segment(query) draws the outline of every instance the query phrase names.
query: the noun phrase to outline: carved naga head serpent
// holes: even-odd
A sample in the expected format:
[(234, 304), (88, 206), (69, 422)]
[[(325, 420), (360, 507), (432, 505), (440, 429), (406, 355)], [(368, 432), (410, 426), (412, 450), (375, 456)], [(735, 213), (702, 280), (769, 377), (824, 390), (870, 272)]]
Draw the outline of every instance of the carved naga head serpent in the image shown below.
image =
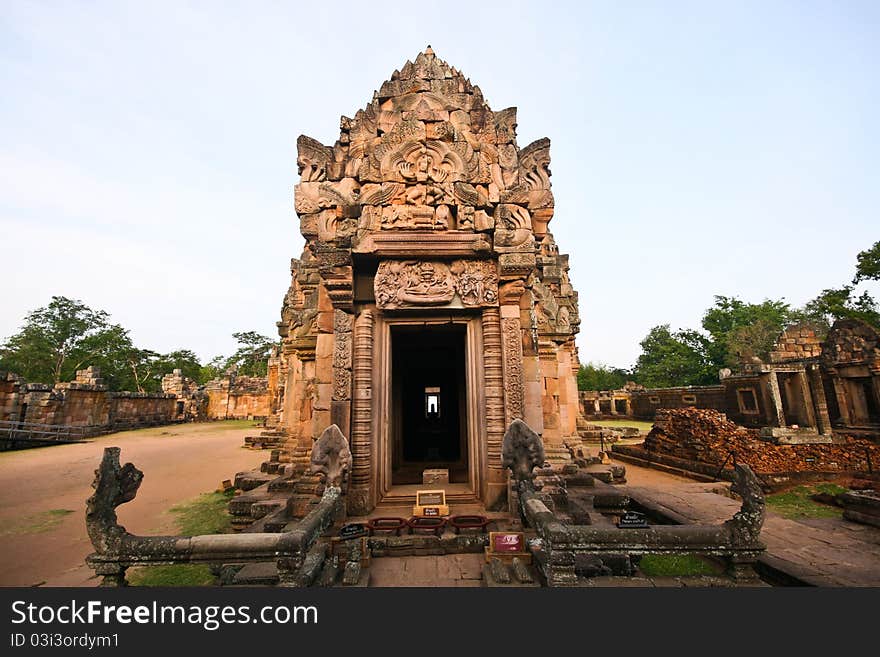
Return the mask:
[(313, 473), (321, 475), (323, 481), (328, 488), (342, 488), (352, 463), (352, 457), (349, 447), (348, 442), (337, 425), (334, 424), (325, 429), (312, 448), (311, 459), (311, 469)]
[(504, 436), (502, 446), (502, 466), (510, 469), (514, 478), (517, 482), (530, 481), (534, 478), (531, 470), (544, 464), (544, 448), (540, 437), (522, 420), (515, 419), (510, 424)]

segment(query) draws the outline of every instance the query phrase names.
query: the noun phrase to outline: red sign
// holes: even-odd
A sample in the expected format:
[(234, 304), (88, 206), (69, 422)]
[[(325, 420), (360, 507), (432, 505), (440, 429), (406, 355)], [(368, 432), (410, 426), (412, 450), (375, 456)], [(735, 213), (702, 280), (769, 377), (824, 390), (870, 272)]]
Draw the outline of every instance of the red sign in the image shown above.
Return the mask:
[(521, 533), (492, 532), (492, 551), (498, 553), (520, 553), (524, 552), (524, 535)]

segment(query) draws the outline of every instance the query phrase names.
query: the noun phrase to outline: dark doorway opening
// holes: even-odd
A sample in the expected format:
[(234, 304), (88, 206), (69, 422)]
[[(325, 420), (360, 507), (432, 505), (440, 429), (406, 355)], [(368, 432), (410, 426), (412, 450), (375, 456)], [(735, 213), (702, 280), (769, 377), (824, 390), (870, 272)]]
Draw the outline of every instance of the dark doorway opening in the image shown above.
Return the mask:
[(465, 326), (449, 324), (440, 326), (394, 327), (391, 334), (392, 358), (392, 485), (421, 484), (423, 469), (448, 468), (451, 483), (468, 483), (466, 424)]

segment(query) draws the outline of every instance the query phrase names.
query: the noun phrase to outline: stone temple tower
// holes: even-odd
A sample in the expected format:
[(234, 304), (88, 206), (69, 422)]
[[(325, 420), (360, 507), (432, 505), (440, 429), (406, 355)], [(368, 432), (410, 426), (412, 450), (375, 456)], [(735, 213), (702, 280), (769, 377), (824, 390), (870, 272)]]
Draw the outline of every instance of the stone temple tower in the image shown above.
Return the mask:
[(506, 490), (507, 475), (501, 465), (501, 440), (507, 424), (520, 417), (542, 435), (550, 462), (567, 459), (566, 445), (577, 443), (576, 334), (579, 328), (577, 297), (568, 279), (568, 256), (560, 254), (548, 227), (555, 211), (550, 182), (549, 138), (519, 148), (516, 139), (516, 109), (491, 110), (478, 87), (427, 49), (384, 82), (365, 108), (341, 120), (339, 140), (330, 147), (304, 135), (298, 138), (299, 183), (295, 188), (295, 208), (307, 247), (291, 264), (292, 279), (278, 324), (283, 346), (277, 360), (280, 411), (273, 419), (294, 461), (306, 457), (314, 439), (333, 422), (350, 440), (353, 462), (347, 495), (349, 513), (364, 514), (383, 501), (410, 501), (424, 468), (447, 468), (450, 474), (449, 500), (496, 505)]

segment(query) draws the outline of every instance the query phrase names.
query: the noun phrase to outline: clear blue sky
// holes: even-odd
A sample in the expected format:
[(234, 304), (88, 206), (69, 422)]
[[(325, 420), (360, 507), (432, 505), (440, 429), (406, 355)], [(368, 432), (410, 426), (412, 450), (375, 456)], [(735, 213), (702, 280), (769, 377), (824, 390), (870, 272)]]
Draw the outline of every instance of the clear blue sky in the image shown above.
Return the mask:
[(494, 110), (518, 105), (519, 145), (550, 136), (556, 215), (551, 226), (562, 251), (571, 254), (572, 280), (580, 294), (582, 330), (578, 340), (582, 360), (630, 366), (639, 352), (638, 341), (657, 323), (696, 328), (714, 294), (737, 295), (749, 301), (783, 297), (796, 305), (852, 278), (856, 253), (880, 238), (880, 2), (341, 3), (5, 2), (0, 7), (0, 258), (3, 268), (0, 339), (16, 331), (25, 313), (60, 295), (81, 299), (130, 329), (137, 344), (160, 351), (189, 347), (205, 358), (233, 351), (232, 331), (256, 330), (272, 336), (289, 279), (288, 260), (302, 251), (291, 195), (296, 176), (296, 137), (302, 132), (331, 145), (337, 137), (339, 115), (353, 115), (392, 72), (427, 46), (478, 83)]

